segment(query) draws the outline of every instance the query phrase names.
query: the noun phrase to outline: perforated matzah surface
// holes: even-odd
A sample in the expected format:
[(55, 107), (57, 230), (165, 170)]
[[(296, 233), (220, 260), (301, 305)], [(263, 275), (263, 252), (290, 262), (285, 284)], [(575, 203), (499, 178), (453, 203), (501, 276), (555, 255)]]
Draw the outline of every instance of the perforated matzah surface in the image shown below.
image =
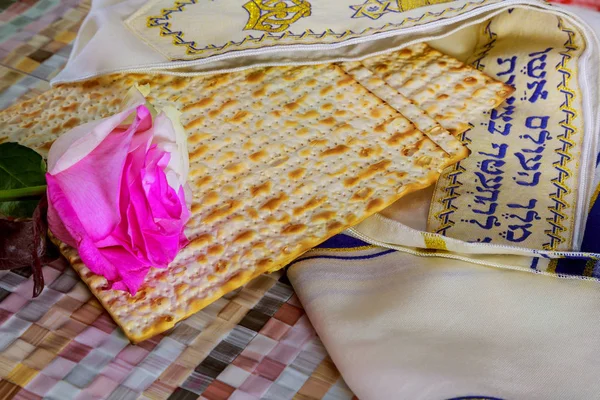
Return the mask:
[(398, 111), (411, 121), (417, 128), (423, 132), (433, 141), (450, 154), (464, 154), (469, 151), (462, 143), (423, 110), (417, 106), (413, 101), (406, 97), (386, 83), (385, 81), (370, 71), (359, 62), (347, 62), (339, 64), (343, 70), (349, 74), (367, 89)]
[(148, 99), (158, 107), (171, 104), (183, 111), (182, 121), (188, 133), (191, 166), (190, 181), (194, 194), (191, 219), (185, 232), (191, 241), (168, 270), (152, 270), (136, 296), (107, 289), (105, 279), (94, 274), (81, 264), (74, 250), (63, 246), (63, 250), (88, 285), (132, 340), (139, 341), (168, 329), (181, 320), (263, 272), (279, 268), (313, 246), (385, 207), (406, 193), (434, 182), (443, 168), (464, 156), (450, 156), (395, 110), (373, 95), (336, 65), (258, 69), (207, 77), (183, 78), (137, 75), (105, 77), (81, 84), (61, 86), (36, 99), (8, 110), (0, 115), (0, 126), (7, 137), (45, 153), (59, 134), (74, 126), (118, 111), (124, 92), (134, 84), (149, 84), (152, 91)]
[(452, 57), (443, 54), (424, 43), (409, 46), (398, 51), (366, 59), (360, 62), (369, 70), (425, 111), (451, 133), (456, 135), (469, 129), (469, 123), (484, 112), (500, 105), (515, 89), (486, 75)]

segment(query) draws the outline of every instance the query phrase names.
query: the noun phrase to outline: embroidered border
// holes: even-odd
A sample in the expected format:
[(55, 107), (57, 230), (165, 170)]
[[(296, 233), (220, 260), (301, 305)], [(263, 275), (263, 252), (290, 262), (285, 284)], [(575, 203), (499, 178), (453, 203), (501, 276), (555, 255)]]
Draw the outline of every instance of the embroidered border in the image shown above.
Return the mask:
[[(466, 169), (460, 165), (460, 161), (451, 167), (448, 172), (444, 172), (443, 175), (444, 179), (449, 179), (450, 183), (444, 187), (445, 197), (437, 201), (442, 204), (444, 208), (440, 211), (434, 214), (434, 218), (439, 222), (441, 226), (436, 231), (437, 234), (446, 235), (446, 231), (456, 224), (450, 218), (457, 209), (458, 208), (451, 203), (460, 196), (458, 189), (464, 184), (457, 179)], [(466, 133), (462, 133), (460, 137), (461, 142), (466, 146), (472, 141), (466, 137)]]
[(367, 0), (362, 4), (348, 6), (356, 13), (350, 18), (360, 18), (365, 17), (374, 20), (376, 20), (388, 13), (400, 13), (425, 6), (446, 3), (454, 0)]
[(562, 74), (562, 82), (556, 87), (564, 94), (565, 99), (560, 108), (565, 117), (559, 124), (566, 131), (557, 137), (562, 143), (562, 147), (554, 151), (561, 156), (559, 160), (553, 163), (554, 168), (558, 171), (558, 177), (551, 180), (557, 192), (550, 194), (550, 199), (556, 203), (548, 208), (553, 215), (545, 220), (551, 224), (551, 229), (544, 231), (551, 240), (543, 245), (544, 250), (555, 250), (557, 246), (568, 240), (562, 235), (568, 228), (564, 225), (568, 217), (562, 211), (570, 206), (564, 198), (573, 191), (567, 186), (566, 181), (572, 176), (572, 172), (567, 165), (574, 159), (570, 151), (575, 144), (571, 138), (578, 130), (571, 124), (578, 116), (578, 112), (571, 106), (576, 96), (575, 92), (569, 85), (573, 72), (568, 66), (573, 57), (572, 53), (579, 49), (574, 40), (576, 32), (566, 27), (559, 17), (558, 28), (569, 35), (564, 45), (566, 49), (560, 53), (562, 57), (561, 62), (556, 66), (556, 70)]
[[(447, 172), (443, 174), (444, 179), (449, 179), (450, 183), (444, 188), (445, 196), (441, 199), (437, 201), (443, 205), (442, 210), (434, 214), (434, 218), (439, 222), (440, 226), (435, 233), (446, 235), (448, 229), (454, 226), (455, 222), (450, 219), (452, 215), (458, 208), (452, 203), (462, 194), (458, 190), (463, 184), (458, 178), (467, 170), (461, 166), (461, 162), (458, 162)], [(484, 33), (487, 35), (488, 42), (483, 46), (482, 50), (477, 57), (471, 64), (480, 71), (486, 67), (481, 61), (487, 56), (494, 46), (498, 35), (491, 30), (492, 19), (484, 28)], [(467, 146), (473, 141), (467, 137), (467, 132), (463, 132), (460, 137), (461, 142)]]
[[(184, 40), (184, 31), (173, 30), (170, 21), (173, 14), (183, 12), (188, 5), (196, 4), (201, 0), (176, 0), (173, 7), (162, 9), (160, 15), (147, 17), (145, 25), (149, 28), (159, 28), (161, 37), (171, 37), (173, 45), (186, 47), (186, 55), (198, 55), (208, 51), (221, 51), (233, 47), (238, 47), (244, 44), (251, 43), (261, 44), (267, 41), (280, 41), (284, 39), (300, 40), (310, 38), (319, 40), (329, 36), (340, 40), (329, 43), (338, 43), (367, 34), (375, 34), (402, 27), (410, 22), (414, 23), (423, 22), (428, 19), (441, 17), (452, 12), (458, 13), (471, 6), (474, 8), (497, 0), (481, 0), (469, 2), (457, 8), (447, 8), (439, 12), (428, 12), (418, 17), (408, 17), (398, 23), (388, 23), (378, 28), (369, 27), (360, 32), (354, 32), (350, 30), (340, 33), (335, 32), (330, 29), (320, 33), (316, 33), (309, 29), (298, 35), (288, 31), (279, 36), (268, 33), (265, 33), (259, 37), (247, 36), (239, 42), (230, 41), (221, 46), (212, 44), (205, 47), (199, 47), (195, 41)], [(263, 44), (255, 47), (246, 47), (243, 49), (249, 49), (265, 47), (271, 47)], [(305, 44), (317, 44), (322, 42), (314, 42)]]

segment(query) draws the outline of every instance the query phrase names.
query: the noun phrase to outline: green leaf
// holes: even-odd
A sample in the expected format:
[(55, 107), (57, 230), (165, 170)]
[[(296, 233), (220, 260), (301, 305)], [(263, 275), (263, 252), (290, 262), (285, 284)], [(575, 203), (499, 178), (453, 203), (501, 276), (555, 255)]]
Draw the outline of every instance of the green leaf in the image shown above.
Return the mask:
[(46, 183), (45, 177), (46, 165), (42, 157), (35, 151), (19, 144), (10, 142), (0, 144), (0, 213), (7, 216), (24, 218), (31, 217), (38, 203), (41, 196), (44, 192)]

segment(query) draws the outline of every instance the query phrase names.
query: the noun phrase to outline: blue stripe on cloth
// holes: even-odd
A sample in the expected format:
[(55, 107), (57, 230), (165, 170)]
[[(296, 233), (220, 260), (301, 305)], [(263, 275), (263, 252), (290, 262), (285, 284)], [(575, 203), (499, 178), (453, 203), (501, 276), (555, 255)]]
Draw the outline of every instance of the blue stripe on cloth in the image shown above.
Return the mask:
[(559, 259), (556, 268), (555, 272), (558, 274), (583, 276), (584, 272), (588, 259)]
[(600, 231), (600, 201), (596, 200), (589, 214), (588, 214), (586, 226), (582, 243), (581, 251), (585, 252), (600, 253), (600, 234), (597, 232)]
[(326, 259), (349, 260), (361, 260), (374, 258), (388, 254), (397, 251), (390, 249), (378, 253), (360, 256), (346, 256), (320, 255), (310, 256), (302, 258), (295, 260), (288, 265), (288, 268), (298, 262), (313, 259)]
[(367, 246), (370, 244), (363, 241), (347, 235), (343, 234), (338, 234), (328, 239), (324, 242), (315, 247), (318, 248), (350, 248), (363, 246)]
[(530, 267), (531, 269), (536, 270), (539, 262), (539, 258), (537, 257), (533, 257)]

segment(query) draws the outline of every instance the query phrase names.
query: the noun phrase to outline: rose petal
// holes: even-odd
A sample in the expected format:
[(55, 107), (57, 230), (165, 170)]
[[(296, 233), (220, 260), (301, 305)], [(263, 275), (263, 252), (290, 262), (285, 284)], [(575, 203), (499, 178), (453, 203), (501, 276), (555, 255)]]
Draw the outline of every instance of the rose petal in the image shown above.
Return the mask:
[(139, 105), (144, 104), (145, 100), (139, 91), (135, 90), (130, 92), (127, 107), (122, 111), (110, 117), (98, 121), (94, 121), (78, 126), (61, 136), (55, 141), (50, 150), (48, 156), (48, 172), (54, 175), (68, 168), (77, 163), (87, 156), (109, 135), (133, 113)]
[(68, 134), (68, 139), (59, 144), (53, 152), (52, 169), (48, 174), (49, 222), (51, 231), (67, 244), (77, 248), (83, 262), (95, 273), (107, 277), (108, 285), (117, 290), (126, 290), (133, 294), (138, 290), (150, 268), (165, 268), (176, 256), (180, 248), (188, 243), (183, 229), (191, 214), (187, 205), (191, 198), (187, 181), (189, 162), (185, 135), (175, 112), (169, 111), (176, 123), (170, 120), (165, 113), (158, 114), (153, 125), (153, 111), (138, 101), (133, 94), (135, 107), (94, 124), (77, 128)]
[[(180, 120), (181, 113), (172, 107), (167, 107), (155, 118), (154, 135), (152, 143), (157, 145), (158, 149), (171, 155), (168, 165), (165, 171), (167, 175), (170, 186), (176, 190), (187, 182), (189, 171), (189, 158), (187, 146), (187, 136)], [(174, 175), (169, 173), (174, 171)]]
[[(128, 149), (125, 145), (130, 143), (136, 127), (135, 123), (128, 129), (108, 136), (89, 154), (71, 167), (56, 174), (51, 173), (66, 199), (76, 212), (81, 224), (85, 226), (90, 237), (94, 240), (101, 240), (111, 233), (120, 220), (119, 211), (119, 185)], [(69, 225), (71, 221), (62, 219), (65, 225)], [(102, 171), (98, 173), (101, 165)]]
[[(79, 218), (59, 184), (57, 179), (51, 175), (47, 173), (48, 196), (48, 200), (52, 207), (48, 209), (48, 221), (69, 221), (61, 225), (64, 230), (52, 228), (52, 232), (61, 240), (77, 248), (82, 262), (91, 270), (95, 273), (103, 276), (110, 280), (114, 280), (117, 276), (116, 267), (106, 259), (96, 247), (93, 241), (88, 235)], [(63, 236), (64, 231), (68, 232), (68, 236)]]

